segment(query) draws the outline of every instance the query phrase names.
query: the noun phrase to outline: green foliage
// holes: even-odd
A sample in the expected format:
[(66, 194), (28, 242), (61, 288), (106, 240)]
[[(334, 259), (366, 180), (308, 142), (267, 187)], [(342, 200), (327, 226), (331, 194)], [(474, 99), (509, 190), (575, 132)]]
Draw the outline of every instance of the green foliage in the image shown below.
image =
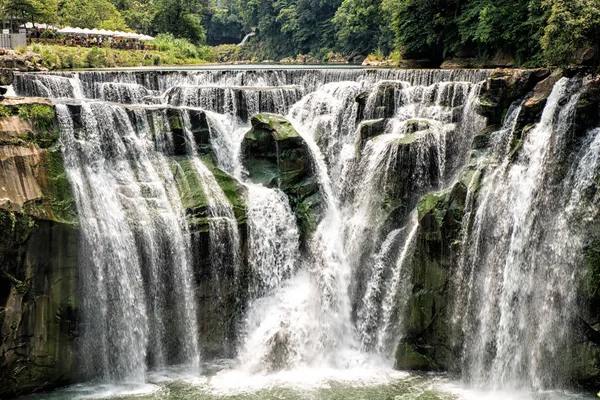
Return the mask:
[(207, 34), (208, 44), (215, 46), (223, 44), (235, 44), (239, 43), (245, 34), (244, 28), (238, 15), (228, 9), (219, 9), (208, 15), (205, 24)]
[(200, 19), (202, 7), (201, 1), (196, 0), (159, 0), (157, 10), (152, 22), (153, 30), (157, 32), (165, 32), (170, 33), (176, 37), (187, 39), (196, 44), (203, 44), (206, 40), (206, 35), (204, 29), (200, 23)]
[(459, 14), (461, 2), (457, 0), (384, 0), (383, 8), (386, 12), (391, 14), (391, 28), (395, 35), (397, 43), (402, 49), (404, 55), (411, 57), (424, 57), (436, 60), (442, 60), (459, 40), (456, 18)]
[[(382, 33), (382, 28), (389, 24), (388, 13), (383, 12), (381, 0), (344, 0), (342, 4), (338, 9), (333, 20), (337, 31), (337, 36), (340, 48), (347, 53), (351, 53), (356, 52), (362, 54), (366, 54), (374, 49), (381, 43), (373, 38), (379, 38)], [(384, 43), (388, 50), (391, 43)]]
[(550, 12), (541, 42), (545, 57), (550, 64), (566, 65), (570, 64), (576, 56), (577, 51), (590, 48), (598, 50), (600, 35), (600, 3), (595, 0), (543, 0), (543, 5)]
[[(495, 58), (524, 66), (556, 65), (561, 66), (577, 63), (595, 63), (600, 53), (600, 2), (595, 0), (284, 0), (67, 0), (0, 0), (0, 5), (16, 18), (14, 24), (29, 21), (54, 22), (63, 25), (120, 30), (130, 29), (159, 37), (157, 44), (171, 55), (136, 59), (138, 65), (166, 64), (185, 59), (198, 59), (223, 61), (296, 59), (299, 54), (326, 61), (329, 53), (339, 53), (350, 59), (371, 54), (378, 58), (395, 59), (428, 59), (433, 65), (451, 57), (468, 58), (483, 61)], [(102, 53), (97, 52), (82, 58), (71, 54), (57, 60), (53, 55), (45, 54), (43, 62), (54, 67), (77, 68), (92, 65), (122, 65), (107, 52), (102, 62)], [(255, 33), (240, 49), (218, 46), (238, 44), (250, 31)], [(217, 47), (213, 51), (201, 46), (206, 43)]]
[(242, 51), (242, 47), (235, 45), (230, 45), (225, 44), (223, 45), (217, 46), (213, 48), (214, 57), (217, 62), (226, 63), (237, 61), (241, 60)]
[(148, 34), (152, 32), (152, 21), (156, 14), (156, 5), (154, 0), (112, 0), (112, 3), (116, 6), (127, 25), (136, 32), (142, 32)]
[(41, 21), (51, 23), (55, 23), (58, 18), (57, 9), (58, 5), (57, 0), (0, 0), (0, 7), (5, 18), (11, 15), (13, 16), (12, 22), (14, 22), (13, 29), (16, 29), (21, 23), (34, 21), (35, 22)]
[(174, 39), (166, 42), (160, 42), (162, 50), (122, 50), (107, 48), (82, 48), (61, 46), (37, 45), (31, 46), (37, 48), (38, 52), (42, 57), (42, 64), (46, 67), (52, 69), (62, 68), (71, 69), (113, 67), (128, 67), (158, 65), (176, 65), (199, 64), (209, 61), (213, 61), (215, 55), (206, 47), (197, 47), (184, 40)]
[(112, 3), (107, 0), (61, 0), (59, 5), (58, 12), (61, 24), (75, 27), (88, 28), (95, 28), (119, 30), (129, 30), (120, 13)]
[(37, 131), (42, 132), (49, 132), (53, 129), (55, 114), (54, 109), (51, 105), (37, 104), (33, 104), (19, 107), (18, 114), (22, 120), (29, 120)]
[(99, 68), (105, 66), (106, 56), (103, 50), (96, 47), (93, 47), (88, 53), (86, 57), (87, 62), (90, 68)]
[(153, 43), (155, 45), (162, 51), (169, 51), (179, 55), (183, 58), (197, 58), (199, 54), (199, 48), (185, 39), (180, 38), (176, 38), (173, 34), (168, 33), (158, 35)]
[(8, 117), (12, 115), (12, 110), (8, 107), (4, 105), (0, 105), (0, 119), (3, 119)]
[(481, 56), (494, 56), (490, 52), (502, 51), (506, 53), (515, 55), (522, 64), (540, 51), (540, 39), (543, 32), (543, 20), (544, 12), (541, 6), (541, 0), (532, 0), (528, 1), (510, 0), (506, 3), (501, 4), (490, 0), (472, 0), (464, 8), (457, 21), (462, 45), (473, 45)]

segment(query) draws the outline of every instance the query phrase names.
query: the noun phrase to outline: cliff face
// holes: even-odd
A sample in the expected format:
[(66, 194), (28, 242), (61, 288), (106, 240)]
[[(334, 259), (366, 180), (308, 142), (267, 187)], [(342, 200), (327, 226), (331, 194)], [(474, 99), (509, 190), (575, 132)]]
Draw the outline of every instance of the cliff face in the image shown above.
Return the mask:
[(64, 170), (54, 122), (54, 111), (48, 100), (31, 98), (3, 101), (0, 106), (0, 228), (3, 236), (0, 246), (0, 396), (33, 391), (71, 381), (73, 376), (73, 356), (77, 333), (77, 229), (69, 186)]

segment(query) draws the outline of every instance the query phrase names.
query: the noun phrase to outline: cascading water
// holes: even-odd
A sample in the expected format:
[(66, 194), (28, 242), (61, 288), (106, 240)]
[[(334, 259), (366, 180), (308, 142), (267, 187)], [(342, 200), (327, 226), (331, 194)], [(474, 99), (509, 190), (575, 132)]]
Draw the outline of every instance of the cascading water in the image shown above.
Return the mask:
[[(506, 120), (505, 127), (492, 136), (497, 165), (488, 167), (472, 218), (464, 245), (460, 276), (469, 276), (466, 289), (458, 290), (464, 297), (458, 300), (454, 318), (460, 320), (464, 339), (464, 370), (470, 380), (479, 385), (491, 384), (497, 388), (512, 386), (532, 386), (539, 389), (560, 385), (565, 373), (561, 366), (568, 365), (570, 325), (576, 306), (576, 286), (580, 278), (577, 254), (581, 254), (582, 243), (571, 198), (581, 192), (577, 186), (582, 178), (576, 171), (565, 185), (551, 184), (553, 174), (557, 174), (561, 151), (568, 141), (571, 122), (581, 85), (564, 78), (554, 86), (539, 124), (528, 133), (517, 160), (511, 161), (511, 141), (520, 106), (514, 108)], [(588, 168), (589, 153), (580, 160)]]
[(82, 345), (81, 353), (85, 376), (102, 379), (144, 381), (147, 365), (158, 368), (170, 364), (187, 364), (197, 368), (199, 364), (194, 294), (192, 290), (189, 242), (176, 191), (173, 185), (167, 161), (162, 154), (156, 152), (147, 124), (133, 125), (126, 110), (122, 107), (93, 103), (82, 103), (79, 116), (81, 126), (76, 128), (72, 111), (65, 105), (56, 105), (61, 130), (66, 169), (73, 187), (81, 220), (83, 260), (80, 271), (83, 298)]
[[(478, 112), (478, 96), (489, 71), (328, 70), (97, 72), (16, 75), (16, 93), (56, 98), (66, 168), (75, 193), (82, 234), (83, 351), (88, 376), (106, 380), (144, 381), (149, 370), (177, 364), (198, 365), (200, 349), (208, 349), (207, 358), (237, 355), (238, 369), (252, 374), (298, 368), (348, 368), (379, 363), (391, 366), (395, 348), (403, 337), (404, 308), (411, 291), (410, 278), (413, 255), (423, 237), (416, 204), (423, 195), (452, 187), (469, 159), (472, 140), (486, 124)], [(463, 347), (462, 369), (468, 380), (478, 385), (547, 387), (557, 379), (559, 353), (565, 349), (570, 330), (563, 321), (576, 302), (573, 288), (579, 279), (574, 256), (582, 247), (575, 221), (593, 218), (585, 200), (599, 166), (598, 130), (589, 133), (583, 150), (558, 186), (547, 176), (561, 150), (582, 83), (563, 79), (554, 88), (539, 124), (528, 133), (517, 153), (514, 136), (522, 103), (516, 104), (508, 113), (504, 126), (490, 137), (490, 154), (479, 162), (467, 190), (460, 260), (451, 277), (454, 345)], [(267, 187), (252, 181), (243, 164), (243, 142), (254, 114), (264, 112), (286, 115), (307, 148), (322, 202), (315, 229), (307, 237), (299, 222), (297, 201), (274, 182)], [(210, 341), (228, 342), (233, 350), (220, 352)], [(182, 204), (194, 196), (202, 202), (197, 208)], [(235, 332), (204, 328), (229, 324)], [(244, 201), (231, 201), (237, 189)], [(186, 173), (197, 179), (181, 183)], [(474, 182), (483, 176), (481, 188)]]

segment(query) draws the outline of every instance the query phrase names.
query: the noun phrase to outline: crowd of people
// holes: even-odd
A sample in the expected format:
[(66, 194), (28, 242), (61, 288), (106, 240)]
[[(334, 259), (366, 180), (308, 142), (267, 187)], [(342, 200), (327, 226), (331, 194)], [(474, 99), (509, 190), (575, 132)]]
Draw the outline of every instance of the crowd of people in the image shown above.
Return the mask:
[(48, 29), (40, 27), (32, 27), (26, 30), (27, 40), (28, 44), (36, 43), (53, 44), (76, 47), (102, 47), (125, 50), (155, 50), (155, 46), (150, 43), (149, 41), (115, 35), (116, 36), (97, 35), (78, 33), (70, 33), (66, 34), (54, 29)]

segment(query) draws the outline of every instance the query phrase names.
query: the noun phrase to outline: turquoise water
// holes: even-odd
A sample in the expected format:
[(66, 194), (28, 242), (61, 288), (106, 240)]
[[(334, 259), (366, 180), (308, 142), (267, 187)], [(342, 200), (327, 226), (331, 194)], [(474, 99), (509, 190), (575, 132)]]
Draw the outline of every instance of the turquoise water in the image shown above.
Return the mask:
[(357, 369), (339, 370), (310, 368), (285, 371), (268, 375), (239, 371), (223, 365), (205, 366), (203, 375), (195, 376), (184, 371), (170, 370), (151, 373), (147, 384), (79, 384), (51, 392), (24, 397), (19, 400), (43, 400), (98, 399), (129, 400), (332, 400), (532, 400), (545, 400), (598, 399), (592, 394), (547, 391), (543, 392), (509, 391), (498, 392), (469, 389), (441, 374), (411, 374), (404, 372), (381, 369)]

